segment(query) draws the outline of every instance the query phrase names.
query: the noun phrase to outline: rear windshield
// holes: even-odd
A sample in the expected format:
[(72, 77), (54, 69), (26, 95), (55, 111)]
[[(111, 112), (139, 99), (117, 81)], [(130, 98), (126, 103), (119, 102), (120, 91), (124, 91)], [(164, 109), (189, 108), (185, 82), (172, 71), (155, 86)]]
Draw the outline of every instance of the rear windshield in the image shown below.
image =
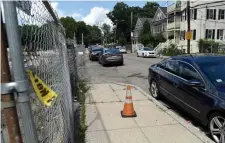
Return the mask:
[(152, 48), (144, 48), (144, 51), (152, 51)]
[(102, 50), (102, 48), (96, 48), (91, 50), (93, 51), (91, 52), (97, 52)]
[(111, 50), (106, 50), (105, 53), (115, 54), (119, 54), (121, 52), (117, 49), (109, 49)]

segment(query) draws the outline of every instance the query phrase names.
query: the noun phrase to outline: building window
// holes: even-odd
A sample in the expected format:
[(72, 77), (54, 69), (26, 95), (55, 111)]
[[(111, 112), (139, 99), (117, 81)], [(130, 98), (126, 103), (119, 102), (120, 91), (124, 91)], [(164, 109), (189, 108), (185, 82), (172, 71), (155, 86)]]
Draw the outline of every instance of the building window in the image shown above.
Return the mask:
[(186, 9), (183, 11), (182, 12), (181, 21), (185, 21), (186, 19)]
[(217, 39), (222, 40), (225, 38), (224, 36), (224, 32), (225, 33), (223, 29), (217, 29)]
[(165, 27), (163, 23), (162, 26), (162, 31), (165, 31)]
[(197, 18), (197, 9), (191, 9), (190, 11), (191, 15), (191, 19), (192, 19), (196, 20)]
[(182, 31), (180, 31), (180, 40), (185, 40), (185, 35), (186, 31), (184, 30)]
[(214, 19), (215, 21), (216, 17), (216, 9), (207, 9), (207, 13), (206, 18), (209, 19)]
[(215, 29), (206, 29), (205, 36), (206, 39), (214, 39), (215, 31)]
[(225, 19), (225, 9), (219, 9), (218, 19), (220, 20), (221, 19)]
[(191, 29), (192, 35), (192, 40), (196, 40), (196, 29), (192, 30)]

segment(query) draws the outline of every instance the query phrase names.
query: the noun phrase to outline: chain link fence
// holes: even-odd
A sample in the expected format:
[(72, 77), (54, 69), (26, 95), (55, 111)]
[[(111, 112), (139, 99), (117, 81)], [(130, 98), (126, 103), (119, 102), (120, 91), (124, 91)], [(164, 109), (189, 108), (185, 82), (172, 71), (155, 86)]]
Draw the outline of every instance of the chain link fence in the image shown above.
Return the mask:
[[(18, 28), (20, 29), (21, 41), (22, 45), (21, 50), (23, 49), (25, 68), (34, 72), (50, 88), (58, 94), (57, 98), (53, 102), (51, 107), (45, 106), (38, 98), (33, 90), (31, 84), (29, 90), (30, 96), (30, 100), (39, 142), (44, 143), (74, 143), (74, 122), (73, 99), (73, 95), (75, 95), (76, 80), (76, 52), (73, 44), (72, 49), (66, 44), (65, 31), (58, 18), (52, 10), (47, 1), (28, 1), (24, 3), (17, 3)], [(23, 124), (27, 124), (21, 120), (20, 121), (21, 129), (23, 134)], [(19, 118), (20, 116), (19, 110), (18, 112)]]

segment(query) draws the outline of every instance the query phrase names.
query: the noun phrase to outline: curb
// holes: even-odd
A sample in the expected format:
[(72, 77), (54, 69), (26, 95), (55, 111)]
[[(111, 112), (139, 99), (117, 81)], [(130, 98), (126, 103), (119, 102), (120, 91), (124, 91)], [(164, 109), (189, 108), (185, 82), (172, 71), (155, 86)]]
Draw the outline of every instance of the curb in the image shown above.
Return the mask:
[[(188, 124), (186, 120), (182, 118), (178, 115), (172, 111), (170, 110), (168, 110), (168, 108), (164, 106), (158, 101), (152, 97), (152, 96), (141, 89), (141, 88), (131, 84), (129, 84), (130, 86), (136, 89), (143, 94), (152, 102), (156, 104), (158, 108), (159, 108), (169, 115), (170, 116), (184, 127), (195, 136), (203, 142), (206, 143), (216, 143), (210, 139), (210, 138), (206, 136), (204, 132), (200, 131), (201, 130), (197, 127), (193, 127), (195, 126)], [(112, 84), (120, 85), (124, 86), (128, 85), (128, 84), (122, 83), (120, 83), (112, 82)]]

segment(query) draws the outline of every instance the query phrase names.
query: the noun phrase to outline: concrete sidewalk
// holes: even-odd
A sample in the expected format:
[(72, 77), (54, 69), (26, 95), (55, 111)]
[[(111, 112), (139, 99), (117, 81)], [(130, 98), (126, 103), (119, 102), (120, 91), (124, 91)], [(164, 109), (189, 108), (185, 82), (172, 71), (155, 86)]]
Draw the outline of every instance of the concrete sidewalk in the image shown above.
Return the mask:
[(126, 86), (119, 85), (115, 84), (93, 84), (90, 93), (92, 94), (86, 98), (86, 124), (88, 127), (86, 134), (86, 142), (89, 143), (202, 143), (203, 141), (193, 133), (183, 126), (179, 122), (150, 100), (136, 88), (132, 87), (131, 91), (133, 96), (134, 108), (138, 116), (134, 118), (121, 118), (120, 112), (123, 108), (123, 106), (126, 94)]

